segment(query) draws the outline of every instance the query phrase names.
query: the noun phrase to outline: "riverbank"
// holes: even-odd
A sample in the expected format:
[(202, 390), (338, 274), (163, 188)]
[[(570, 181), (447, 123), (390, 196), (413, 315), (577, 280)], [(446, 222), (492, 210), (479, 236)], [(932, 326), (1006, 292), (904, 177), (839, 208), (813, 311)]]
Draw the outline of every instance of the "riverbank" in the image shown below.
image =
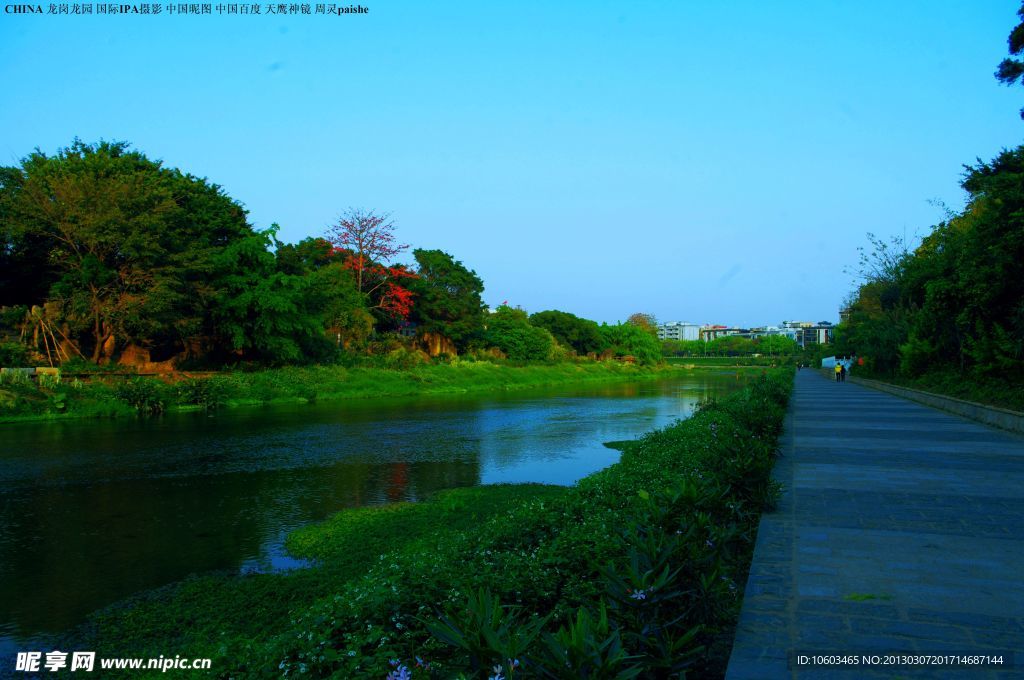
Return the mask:
[(638, 380), (665, 377), (686, 369), (670, 365), (642, 366), (611, 361), (521, 365), (474, 361), (454, 361), (450, 363), (431, 363), (398, 368), (325, 366), (289, 367), (248, 372), (236, 371), (170, 382), (150, 377), (104, 377), (103, 373), (85, 381), (79, 379), (37, 382), (9, 377), (0, 385), (0, 423), (53, 420), (71, 418), (102, 418), (156, 415), (171, 411), (206, 410), (252, 405), (319, 402), (352, 399), (517, 390), (583, 382)]
[[(775, 371), (736, 393), (705, 406), (690, 419), (626, 445), (620, 462), (568, 488), (536, 486), (488, 486), (442, 493), (431, 501), (341, 512), (325, 522), (292, 532), (286, 544), (293, 555), (316, 559), (315, 567), (288, 573), (238, 577), (206, 576), (144, 595), (93, 617), (86, 631), (87, 647), (109, 656), (176, 655), (213, 658), (218, 676), (280, 677), (282, 673), (348, 677), (384, 677), (393, 658), (413, 669), (413, 677), (434, 677), (416, 665), (418, 656), (443, 678), (462, 670), (473, 676), (511, 657), (538, 668), (570, 653), (578, 672), (595, 657), (607, 667), (625, 671), (638, 662), (648, 674), (686, 660), (703, 674), (722, 674), (759, 516), (776, 495), (769, 478), (792, 372)], [(485, 640), (479, 633), (489, 625), (492, 633)], [(492, 596), (505, 604), (494, 610)]]

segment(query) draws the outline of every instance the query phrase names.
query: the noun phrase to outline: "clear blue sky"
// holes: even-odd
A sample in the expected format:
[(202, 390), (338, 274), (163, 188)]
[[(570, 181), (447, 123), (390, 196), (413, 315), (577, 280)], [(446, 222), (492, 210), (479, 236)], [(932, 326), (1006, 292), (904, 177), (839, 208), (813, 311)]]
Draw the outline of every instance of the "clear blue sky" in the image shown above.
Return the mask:
[(991, 77), (1016, 21), (1016, 0), (944, 2), (643, 2), (439, 2), (370, 0), (366, 17), (0, 16), (0, 164), (15, 164), (35, 147), (51, 153), (75, 138), (126, 140), (152, 157), (217, 182), (247, 207), (257, 228), (280, 222), (285, 242), (320, 234), (349, 205), (393, 213), (403, 242), (449, 251), (484, 278), (486, 302), (519, 304), (531, 312), (554, 308), (608, 322), (645, 310), (664, 320), (754, 325), (789, 319), (834, 320), (852, 281), (842, 268), (855, 264), (866, 233), (923, 235), (943, 214), (931, 201), (962, 207), (961, 166), (1022, 142), (1024, 88), (1005, 88)]

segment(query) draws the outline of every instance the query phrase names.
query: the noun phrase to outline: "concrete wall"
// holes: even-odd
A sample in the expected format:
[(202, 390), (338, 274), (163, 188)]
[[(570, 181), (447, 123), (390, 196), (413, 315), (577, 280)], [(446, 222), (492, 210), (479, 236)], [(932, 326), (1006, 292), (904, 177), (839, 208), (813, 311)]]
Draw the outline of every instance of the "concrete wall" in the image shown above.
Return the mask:
[(849, 373), (846, 380), (898, 396), (996, 427), (1018, 433), (1024, 433), (1024, 413), (963, 400), (890, 384), (874, 380), (853, 377)]

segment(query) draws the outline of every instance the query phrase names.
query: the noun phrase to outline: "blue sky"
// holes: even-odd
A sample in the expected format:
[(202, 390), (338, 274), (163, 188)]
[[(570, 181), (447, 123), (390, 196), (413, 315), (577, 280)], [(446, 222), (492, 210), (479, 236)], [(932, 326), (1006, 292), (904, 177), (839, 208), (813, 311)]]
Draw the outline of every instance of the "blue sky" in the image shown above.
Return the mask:
[(254, 226), (281, 225), (285, 242), (319, 234), (349, 206), (393, 213), (403, 242), (448, 251), (482, 276), (491, 305), (507, 300), (532, 312), (555, 308), (610, 322), (644, 310), (666, 320), (752, 325), (791, 319), (832, 320), (853, 283), (843, 269), (854, 264), (866, 234), (921, 236), (944, 214), (935, 201), (960, 208), (962, 165), (1022, 143), (1024, 88), (1005, 88), (991, 77), (1017, 19), (1015, 1), (955, 2), (541, 2), (407, 2), (372, 0), (366, 16), (0, 16), (0, 164), (15, 164), (35, 147), (51, 153), (73, 140), (125, 139), (149, 155), (220, 184), (248, 208)]

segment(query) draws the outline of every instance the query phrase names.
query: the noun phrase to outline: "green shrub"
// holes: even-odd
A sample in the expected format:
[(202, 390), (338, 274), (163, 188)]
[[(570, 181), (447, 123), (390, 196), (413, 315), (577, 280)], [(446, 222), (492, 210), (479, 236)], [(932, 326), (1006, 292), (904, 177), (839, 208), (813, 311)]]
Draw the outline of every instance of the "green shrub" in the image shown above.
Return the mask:
[(384, 359), (384, 366), (389, 369), (394, 370), (410, 370), (416, 367), (421, 366), (430, 362), (429, 358), (423, 352), (402, 347), (398, 347), (388, 352)]
[(189, 379), (178, 383), (175, 387), (178, 404), (199, 406), (208, 411), (216, 410), (221, 407), (227, 402), (228, 388), (225, 381), (215, 377), (204, 379)]
[(165, 410), (166, 401), (164, 385), (157, 381), (145, 378), (133, 378), (117, 385), (114, 389), (114, 396), (136, 409), (139, 413), (153, 415), (161, 413)]
[(19, 367), (28, 366), (30, 361), (28, 348), (19, 343), (9, 342), (0, 342), (0, 367)]

